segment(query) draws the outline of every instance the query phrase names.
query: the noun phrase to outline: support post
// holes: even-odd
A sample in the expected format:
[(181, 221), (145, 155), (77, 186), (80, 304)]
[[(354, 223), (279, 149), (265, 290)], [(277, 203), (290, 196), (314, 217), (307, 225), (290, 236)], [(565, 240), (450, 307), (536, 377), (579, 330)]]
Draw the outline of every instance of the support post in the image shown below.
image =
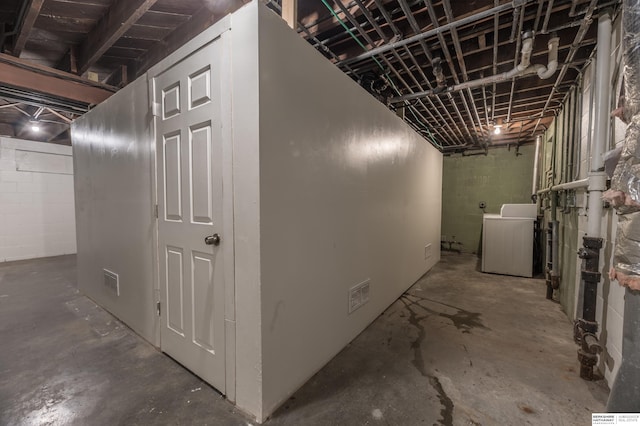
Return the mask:
[(297, 21), (298, 9), (297, 0), (282, 0), (282, 17), (291, 28), (295, 30), (297, 29)]

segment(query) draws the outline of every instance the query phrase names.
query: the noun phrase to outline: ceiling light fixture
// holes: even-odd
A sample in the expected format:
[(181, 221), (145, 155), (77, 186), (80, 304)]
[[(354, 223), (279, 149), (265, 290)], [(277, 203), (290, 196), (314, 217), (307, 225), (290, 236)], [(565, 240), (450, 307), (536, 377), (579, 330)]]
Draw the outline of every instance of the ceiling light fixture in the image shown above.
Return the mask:
[(37, 121), (31, 121), (30, 123), (30, 127), (31, 131), (36, 132), (36, 133), (40, 131), (42, 129)]
[(503, 125), (503, 121), (502, 118), (498, 118), (494, 124), (493, 126), (494, 128), (494, 134), (497, 135), (501, 134)]

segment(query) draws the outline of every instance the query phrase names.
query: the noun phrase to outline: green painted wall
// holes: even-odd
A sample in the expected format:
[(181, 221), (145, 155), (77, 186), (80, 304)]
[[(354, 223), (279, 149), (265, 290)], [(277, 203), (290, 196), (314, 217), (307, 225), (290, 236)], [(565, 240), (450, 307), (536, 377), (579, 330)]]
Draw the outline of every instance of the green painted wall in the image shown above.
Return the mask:
[[(535, 145), (521, 146), (517, 156), (514, 148), (493, 148), (488, 150), (488, 155), (466, 156), (459, 155), (444, 157), (443, 168), (443, 185), (442, 236), (450, 240), (455, 236), (456, 241), (462, 242), (461, 251), (471, 253), (479, 253), (481, 245), (482, 218), (484, 213), (498, 213), (503, 204), (512, 203), (531, 203), (531, 195), (532, 179)], [(485, 212), (478, 207), (481, 200), (486, 203)]]

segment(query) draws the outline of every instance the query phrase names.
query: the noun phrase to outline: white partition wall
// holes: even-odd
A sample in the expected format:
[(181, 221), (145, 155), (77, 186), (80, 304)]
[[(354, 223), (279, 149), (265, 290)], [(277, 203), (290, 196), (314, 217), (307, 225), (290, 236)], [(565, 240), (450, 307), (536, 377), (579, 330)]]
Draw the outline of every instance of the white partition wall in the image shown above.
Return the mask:
[(0, 137), (0, 262), (76, 253), (76, 238), (74, 206), (72, 147), (5, 137)]
[[(71, 127), (74, 153), (78, 255), (78, 288), (119, 318), (143, 337), (158, 346), (159, 342), (153, 275), (155, 268), (153, 245), (155, 222), (153, 207), (152, 174), (153, 150), (146, 79), (139, 79), (103, 103), (95, 110), (75, 121)], [(115, 275), (118, 284), (109, 279)]]
[[(209, 29), (149, 71), (146, 75), (73, 124), (76, 155), (76, 192), (78, 199), (79, 287), (163, 350), (167, 350), (157, 331), (161, 326), (173, 327), (182, 310), (173, 308), (174, 322), (153, 309), (157, 301), (189, 295), (192, 277), (165, 266), (184, 258), (195, 252), (224, 266), (223, 277), (211, 273), (212, 280), (224, 279), (224, 336), (214, 331), (212, 342), (223, 337), (225, 389), (228, 398), (261, 422), (439, 260), (442, 158), (440, 153), (310, 46), (265, 6), (255, 1)], [(167, 186), (165, 170), (193, 185), (194, 134), (211, 125), (211, 151), (221, 156), (209, 169), (223, 180), (222, 218), (214, 220), (211, 231), (221, 235), (220, 245), (203, 243), (205, 235), (195, 235), (191, 247), (161, 246), (155, 258), (157, 226), (153, 207), (157, 188), (160, 218), (178, 223), (184, 219), (182, 214), (166, 217), (165, 196), (180, 197), (187, 218), (193, 206), (192, 191), (172, 192), (177, 186)], [(206, 61), (181, 77), (179, 70), (186, 69), (214, 44), (220, 48), (220, 60)], [(127, 225), (121, 229), (99, 210), (114, 205), (119, 207), (111, 212)], [(185, 119), (184, 130), (170, 128), (169, 119), (184, 112)], [(220, 111), (213, 107), (210, 119), (199, 115), (210, 102), (223, 102)], [(119, 296), (112, 277), (103, 275), (110, 267), (119, 272)], [(134, 104), (130, 117), (111, 118), (113, 113)], [(185, 107), (176, 107), (179, 93), (185, 93)], [(155, 156), (163, 173), (152, 174)], [(131, 182), (126, 189), (117, 192), (121, 179)], [(99, 247), (101, 235), (107, 238), (107, 247)], [(205, 79), (218, 74), (223, 83)], [(159, 259), (169, 250), (175, 257)], [(164, 152), (156, 157), (154, 145)], [(194, 335), (193, 344), (203, 340)], [(117, 155), (108, 154), (115, 147)]]
[[(265, 8), (260, 8), (259, 32), (260, 170), (260, 223), (262, 326), (263, 408), (266, 414), (281, 403), (371, 322), (408, 287), (439, 260), (441, 193), (441, 155), (384, 106), (373, 98), (287, 27), (280, 18)], [(368, 302), (349, 314), (349, 289), (368, 281)], [(425, 253), (425, 246), (430, 246), (431, 253)]]

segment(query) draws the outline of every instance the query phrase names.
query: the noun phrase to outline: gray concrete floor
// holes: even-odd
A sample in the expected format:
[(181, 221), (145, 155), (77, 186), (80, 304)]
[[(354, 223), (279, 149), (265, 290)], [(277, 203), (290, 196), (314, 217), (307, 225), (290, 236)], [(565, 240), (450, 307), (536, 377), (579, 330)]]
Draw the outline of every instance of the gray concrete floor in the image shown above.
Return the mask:
[[(586, 382), (579, 379), (576, 349), (571, 336), (571, 325), (558, 304), (546, 300), (544, 281), (478, 273), (476, 256), (444, 253), (442, 261), (406, 293), (279, 409), (265, 424), (269, 425), (589, 425), (592, 412), (604, 412), (608, 390), (603, 382)], [(77, 292), (75, 285), (75, 256), (0, 264), (0, 425), (246, 425), (255, 423), (235, 409), (221, 395), (130, 331), (127, 327)]]

